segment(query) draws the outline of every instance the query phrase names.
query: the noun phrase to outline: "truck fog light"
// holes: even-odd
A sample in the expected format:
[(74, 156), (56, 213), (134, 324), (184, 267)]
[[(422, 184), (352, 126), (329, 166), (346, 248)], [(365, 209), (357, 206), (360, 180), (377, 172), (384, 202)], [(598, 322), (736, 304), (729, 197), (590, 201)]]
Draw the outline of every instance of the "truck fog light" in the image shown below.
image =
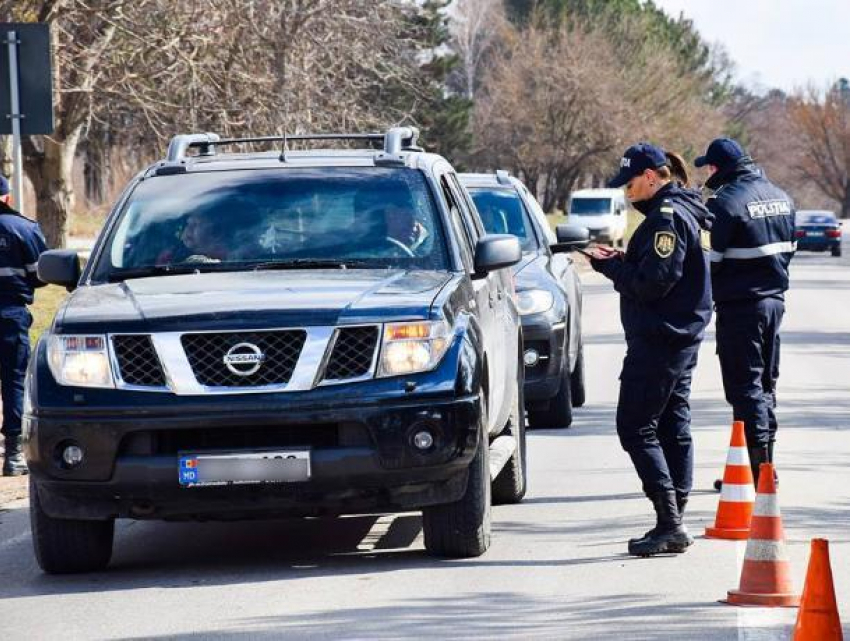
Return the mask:
[(533, 367), (539, 362), (540, 358), (539, 354), (537, 350), (532, 348), (524, 350), (523, 360), (526, 367)]
[(70, 444), (65, 446), (62, 452), (62, 459), (65, 465), (70, 468), (78, 466), (83, 461), (83, 453), (82, 448), (75, 444)]
[(416, 448), (420, 450), (427, 450), (431, 448), (434, 442), (434, 438), (430, 432), (426, 430), (423, 430), (416, 432), (413, 438), (413, 443)]

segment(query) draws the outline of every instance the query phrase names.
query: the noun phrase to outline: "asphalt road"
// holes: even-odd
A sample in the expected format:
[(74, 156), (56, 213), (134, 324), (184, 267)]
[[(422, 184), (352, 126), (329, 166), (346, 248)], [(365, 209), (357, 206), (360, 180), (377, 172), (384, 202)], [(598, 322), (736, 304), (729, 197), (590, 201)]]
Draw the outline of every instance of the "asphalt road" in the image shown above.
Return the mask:
[[(590, 273), (585, 277), (588, 404), (578, 412), (574, 429), (530, 433), (530, 493), (522, 505), (494, 508), (494, 543), (487, 555), (475, 560), (437, 561), (424, 555), (418, 514), (227, 524), (119, 523), (113, 566), (106, 572), (87, 576), (51, 577), (40, 574), (32, 555), (26, 504), (19, 500), (0, 512), (0, 637), (37, 639), (166, 638), (428, 638), (789, 639), (795, 609), (742, 609), (717, 603), (738, 583), (744, 544), (701, 539), (686, 555), (635, 560), (625, 555), (625, 539), (650, 527), (650, 505), (642, 496), (629, 460), (618, 446), (613, 425), (618, 372), (624, 348), (615, 297), (606, 281)], [(796, 257), (784, 331), (777, 462), (781, 480), (779, 495), (796, 584), (801, 589), (811, 537), (828, 537), (846, 635), (850, 630), (850, 302), (850, 259), (806, 254)], [(718, 495), (711, 490), (712, 480), (723, 472), (731, 415), (723, 400), (712, 334), (703, 345), (693, 396), (697, 488), (686, 519), (695, 536), (713, 521)]]

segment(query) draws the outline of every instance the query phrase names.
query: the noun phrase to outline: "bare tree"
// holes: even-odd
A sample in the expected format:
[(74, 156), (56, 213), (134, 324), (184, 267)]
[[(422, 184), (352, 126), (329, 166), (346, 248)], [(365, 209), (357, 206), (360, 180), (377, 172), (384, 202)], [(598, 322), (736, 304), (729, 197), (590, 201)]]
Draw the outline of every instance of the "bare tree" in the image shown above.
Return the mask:
[(480, 79), (483, 64), (487, 56), (491, 54), (500, 37), (507, 27), (507, 23), (502, 2), (495, 0), (458, 0), (452, 6), (450, 16), (451, 47), (461, 59), (459, 72), (461, 89), (468, 99), (474, 98)]
[(214, 130), (225, 134), (281, 132), (285, 130), (367, 128), (411, 120), (432, 87), (424, 76), (417, 53), (422, 47), (426, 29), (417, 22), (419, 5), (388, 0), (199, 0), (190, 3), (167, 0), (0, 0), (0, 11), (14, 19), (46, 21), (51, 27), (55, 82), (54, 101), (56, 131), (50, 136), (30, 136), (24, 140), (25, 169), (37, 193), (37, 214), (51, 246), (65, 244), (68, 214), (74, 206), (72, 170), (83, 136), (105, 132), (123, 157), (144, 157), (153, 154), (168, 137), (181, 130)]
[(821, 193), (839, 204), (842, 219), (850, 216), (850, 88), (844, 79), (836, 83), (824, 92), (813, 88), (799, 92), (789, 102), (790, 119), (798, 130), (802, 154), (798, 172), (803, 179), (817, 186)]
[[(571, 190), (586, 181), (601, 182), (616, 169), (616, 159), (625, 146), (639, 140), (651, 140), (666, 147), (692, 154), (722, 128), (723, 117), (705, 101), (704, 76), (683, 70), (669, 52), (647, 49), (636, 36), (630, 45), (612, 41), (610, 32), (590, 25), (563, 24), (556, 27), (538, 17), (528, 27), (510, 36), (490, 64), (476, 102), (475, 130), (479, 166), (504, 165), (522, 174), (529, 186), (537, 191), (545, 211), (564, 206)], [(633, 23), (625, 22), (623, 28), (640, 28), (637, 18)]]

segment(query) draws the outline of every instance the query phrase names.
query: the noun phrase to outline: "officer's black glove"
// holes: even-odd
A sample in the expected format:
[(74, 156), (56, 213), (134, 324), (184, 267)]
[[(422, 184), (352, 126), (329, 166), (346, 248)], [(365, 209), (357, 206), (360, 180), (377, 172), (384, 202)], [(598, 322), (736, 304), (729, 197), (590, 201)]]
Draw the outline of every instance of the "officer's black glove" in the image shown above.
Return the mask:
[(618, 254), (608, 258), (601, 259), (599, 258), (590, 258), (590, 266), (596, 271), (604, 275), (609, 276), (612, 270), (616, 270), (618, 264), (622, 262), (622, 256)]

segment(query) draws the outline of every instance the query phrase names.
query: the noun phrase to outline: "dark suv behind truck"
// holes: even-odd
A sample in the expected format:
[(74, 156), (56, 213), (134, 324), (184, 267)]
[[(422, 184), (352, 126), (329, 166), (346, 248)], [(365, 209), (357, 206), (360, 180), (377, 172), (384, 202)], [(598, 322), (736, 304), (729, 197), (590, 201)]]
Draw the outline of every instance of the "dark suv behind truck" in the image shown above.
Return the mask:
[(588, 244), (589, 233), (587, 228), (573, 225), (561, 225), (553, 232), (540, 205), (523, 183), (503, 170), (498, 170), (493, 174), (461, 174), (460, 179), (471, 195), (486, 230), (491, 233), (511, 233), (520, 239), (523, 257), (513, 268), (519, 309), (522, 321), (524, 346), (525, 382), (524, 392), (529, 428), (565, 428), (573, 424), (573, 407), (581, 407), (585, 401), (584, 367), (581, 314), (582, 310), (582, 295), (581, 282), (569, 253)]
[[(283, 147), (283, 152), (221, 153), (236, 142), (209, 133), (175, 137), (166, 158), (133, 178), (112, 211), (82, 275), (76, 253), (62, 249), (43, 254), (38, 267), (41, 279), (73, 289), (36, 349), (27, 375), (24, 426), (25, 449), (31, 472), (32, 533), (38, 562), (48, 572), (90, 571), (109, 564), (115, 519), (235, 519), (422, 509), (426, 550), (444, 556), (480, 556), (490, 544), (490, 501), (518, 502), (526, 491), (521, 335), (510, 270), (522, 255), (516, 237), (486, 234), (450, 163), (416, 147), (416, 129), (399, 127), (384, 134), (264, 138)], [(361, 139), (366, 149), (287, 150), (295, 139)]]

